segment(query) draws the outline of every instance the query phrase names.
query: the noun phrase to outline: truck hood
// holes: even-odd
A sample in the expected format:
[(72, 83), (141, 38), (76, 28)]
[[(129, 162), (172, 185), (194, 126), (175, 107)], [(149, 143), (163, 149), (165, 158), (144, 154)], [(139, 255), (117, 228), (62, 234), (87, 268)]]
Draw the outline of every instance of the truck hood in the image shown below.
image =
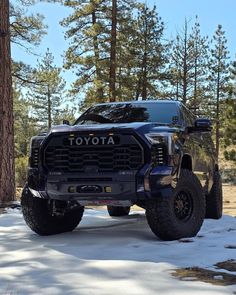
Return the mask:
[(151, 132), (177, 132), (182, 128), (180, 127), (176, 127), (171, 125), (159, 123), (139, 122), (132, 122), (134, 123), (104, 124), (82, 125), (73, 125), (75, 126), (63, 125), (53, 126), (49, 132), (50, 134), (52, 133), (83, 132), (115, 132), (119, 132), (121, 131), (126, 133), (134, 131), (137, 133), (141, 134)]

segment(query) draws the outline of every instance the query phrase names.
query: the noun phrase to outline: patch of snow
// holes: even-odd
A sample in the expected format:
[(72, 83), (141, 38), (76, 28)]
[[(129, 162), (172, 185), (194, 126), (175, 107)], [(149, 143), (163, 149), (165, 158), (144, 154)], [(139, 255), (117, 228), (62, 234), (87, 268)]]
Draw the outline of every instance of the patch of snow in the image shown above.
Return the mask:
[(225, 216), (219, 220), (206, 219), (198, 235), (194, 238), (168, 242), (160, 240), (154, 236), (147, 224), (144, 213), (140, 211), (133, 211), (129, 216), (120, 218), (111, 218), (105, 210), (98, 210), (92, 209), (86, 211), (80, 224), (75, 231), (53, 236), (41, 237), (31, 231), (26, 225), (19, 210), (8, 210), (7, 214), (0, 215), (0, 294), (15, 294), (20, 295), (37, 294), (64, 295), (68, 294), (91, 295), (141, 295), (145, 294), (152, 295), (156, 294), (165, 295), (193, 295), (198, 294), (215, 295), (232, 294), (236, 289), (236, 281), (234, 286), (217, 286), (197, 281), (181, 281), (171, 275), (174, 269), (185, 267), (200, 267), (215, 270), (214, 264), (231, 259), (236, 259), (236, 250), (225, 248), (225, 245), (236, 245), (236, 218)]

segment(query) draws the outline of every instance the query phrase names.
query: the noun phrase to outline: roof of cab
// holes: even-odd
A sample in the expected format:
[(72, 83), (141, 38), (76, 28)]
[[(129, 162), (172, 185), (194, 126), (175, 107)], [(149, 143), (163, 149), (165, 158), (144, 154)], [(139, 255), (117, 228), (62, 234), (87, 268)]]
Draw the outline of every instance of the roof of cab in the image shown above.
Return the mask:
[(140, 100), (126, 101), (110, 102), (96, 104), (96, 105), (100, 105), (115, 104), (138, 104), (142, 103), (146, 104), (147, 102), (147, 104), (152, 103), (164, 103), (180, 105), (182, 103), (176, 100), (156, 100), (152, 99), (154, 100)]

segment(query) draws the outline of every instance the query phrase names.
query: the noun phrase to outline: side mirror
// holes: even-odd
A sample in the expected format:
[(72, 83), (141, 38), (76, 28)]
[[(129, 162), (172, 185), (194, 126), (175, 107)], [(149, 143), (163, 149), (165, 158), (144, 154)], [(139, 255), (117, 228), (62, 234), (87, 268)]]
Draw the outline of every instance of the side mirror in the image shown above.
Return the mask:
[(61, 124), (66, 125), (70, 125), (70, 122), (67, 120), (63, 120), (63, 123)]
[(199, 118), (197, 119), (196, 119), (194, 124), (195, 128), (200, 130), (201, 131), (211, 131), (212, 129), (212, 124), (210, 120), (206, 118)]
[(206, 118), (199, 118), (197, 119), (196, 119), (194, 123), (194, 127), (187, 127), (187, 131), (188, 133), (199, 132), (208, 132), (212, 130), (212, 124), (210, 120)]

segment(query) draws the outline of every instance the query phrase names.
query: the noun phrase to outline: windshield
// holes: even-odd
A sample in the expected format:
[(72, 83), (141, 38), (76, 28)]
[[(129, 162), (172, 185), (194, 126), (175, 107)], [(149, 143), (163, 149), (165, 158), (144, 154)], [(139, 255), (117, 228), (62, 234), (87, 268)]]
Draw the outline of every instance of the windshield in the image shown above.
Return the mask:
[(94, 106), (89, 109), (76, 121), (75, 125), (80, 124), (84, 124), (89, 125), (94, 124), (117, 123), (145, 122), (155, 122), (167, 124), (176, 125), (180, 124), (180, 120), (178, 114), (178, 109), (175, 103), (162, 103), (155, 102), (151, 103), (141, 103), (107, 104)]

